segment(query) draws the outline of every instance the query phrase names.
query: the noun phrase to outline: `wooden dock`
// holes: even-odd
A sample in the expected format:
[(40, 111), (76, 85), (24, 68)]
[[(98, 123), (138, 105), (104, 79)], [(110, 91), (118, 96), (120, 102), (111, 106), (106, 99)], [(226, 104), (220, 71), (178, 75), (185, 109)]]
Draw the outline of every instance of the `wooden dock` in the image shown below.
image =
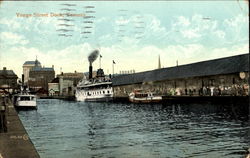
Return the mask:
[[(40, 157), (38, 153), (28, 135), (24, 127), (21, 122), (17, 113), (12, 103), (9, 98), (5, 97), (5, 98), (0, 97), (0, 106), (5, 106), (5, 114), (7, 131), (0, 130), (0, 158), (38, 158)], [(1, 114), (2, 116), (3, 114), (3, 109)]]

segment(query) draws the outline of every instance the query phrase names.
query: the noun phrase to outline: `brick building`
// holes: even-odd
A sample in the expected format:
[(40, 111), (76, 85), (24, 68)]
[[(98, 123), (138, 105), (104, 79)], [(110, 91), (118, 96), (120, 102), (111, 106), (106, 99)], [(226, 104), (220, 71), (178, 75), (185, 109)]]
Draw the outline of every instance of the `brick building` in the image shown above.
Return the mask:
[(28, 84), (29, 88), (33, 90), (33, 91), (37, 91), (42, 89), (43, 91), (43, 93), (48, 93), (48, 83), (52, 81), (55, 77), (55, 73), (53, 65), (52, 67), (43, 67), (39, 66), (39, 64), (37, 60), (35, 61), (35, 65), (31, 70), (30, 68), (29, 75)]
[(68, 80), (73, 81), (73, 85), (76, 86), (77, 85), (79, 81), (83, 79), (84, 75), (85, 74), (81, 73), (75, 71), (74, 73), (62, 73), (56, 76), (59, 78), (63, 78), (63, 80)]
[(49, 89), (49, 95), (54, 96), (52, 95), (69, 96), (74, 95), (76, 87), (79, 81), (83, 79), (84, 75), (83, 73), (79, 73), (75, 71), (74, 73), (62, 73), (58, 75), (57, 76), (52, 82), (48, 83)]
[(17, 76), (13, 71), (14, 70), (7, 70), (6, 67), (3, 67), (3, 70), (0, 70), (0, 89), (2, 89), (9, 92), (13, 92), (13, 90), (17, 88), (17, 81), (18, 77)]

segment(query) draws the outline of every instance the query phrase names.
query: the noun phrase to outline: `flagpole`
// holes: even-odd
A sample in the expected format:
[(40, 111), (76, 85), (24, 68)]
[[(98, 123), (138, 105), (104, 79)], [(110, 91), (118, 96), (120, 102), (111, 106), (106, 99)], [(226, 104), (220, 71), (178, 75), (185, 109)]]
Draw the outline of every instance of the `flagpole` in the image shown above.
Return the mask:
[(102, 56), (100, 54), (99, 59), (99, 66), (101, 70), (101, 58)]
[(112, 64), (113, 76), (114, 78), (114, 62), (113, 60)]
[(116, 64), (114, 60), (112, 62), (113, 76), (114, 78), (114, 64)]

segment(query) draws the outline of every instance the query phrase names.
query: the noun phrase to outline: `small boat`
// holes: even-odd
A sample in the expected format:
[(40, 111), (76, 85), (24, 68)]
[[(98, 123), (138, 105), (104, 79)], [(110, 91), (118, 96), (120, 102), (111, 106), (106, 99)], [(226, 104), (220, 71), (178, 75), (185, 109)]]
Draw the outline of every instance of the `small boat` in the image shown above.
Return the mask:
[(142, 91), (144, 90), (135, 90), (129, 94), (129, 101), (135, 103), (154, 103), (161, 102), (162, 100), (162, 96), (155, 96), (154, 93), (153, 93), (149, 91), (147, 92)]
[(36, 95), (34, 95), (26, 93), (23, 94), (22, 92), (21, 94), (17, 94), (13, 96), (13, 102), (14, 104), (17, 108), (21, 107), (19, 108), (33, 108), (37, 109), (36, 100)]

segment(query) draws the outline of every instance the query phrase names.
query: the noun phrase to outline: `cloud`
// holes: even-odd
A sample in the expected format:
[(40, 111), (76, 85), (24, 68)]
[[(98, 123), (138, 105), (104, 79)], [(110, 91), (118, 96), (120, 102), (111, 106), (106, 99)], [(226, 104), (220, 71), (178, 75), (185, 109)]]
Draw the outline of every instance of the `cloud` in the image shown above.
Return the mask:
[(204, 16), (197, 14), (196, 14), (191, 17), (190, 18), (182, 16), (179, 16), (175, 18), (175, 19), (172, 23), (172, 29), (173, 31), (177, 31), (181, 33), (182, 37), (189, 39), (193, 39), (195, 40), (198, 38), (208, 35), (206, 34), (216, 29), (217, 27), (217, 23), (216, 21), (204, 20)]
[(120, 25), (124, 25), (129, 23), (131, 21), (128, 19), (126, 19), (122, 17), (118, 18), (120, 19), (115, 20), (115, 24)]
[(155, 34), (155, 32), (160, 33), (165, 33), (166, 31), (165, 27), (161, 26), (161, 21), (155, 17), (151, 17), (151, 22), (148, 27), (149, 30), (154, 32)]
[(248, 23), (249, 21), (249, 20), (248, 16), (245, 16), (241, 14), (238, 15), (234, 17), (229, 19), (225, 19), (224, 22), (224, 24), (230, 27), (236, 27), (236, 28), (241, 26), (242, 23)]
[(225, 19), (222, 24), (222, 25), (225, 29), (224, 28), (225, 34), (225, 38), (226, 42), (230, 44), (242, 42), (249, 42), (249, 17), (241, 14), (239, 14), (229, 19)]
[(224, 39), (226, 34), (225, 33), (224, 31), (218, 30), (216, 31), (214, 31), (215, 36), (217, 36), (219, 38)]
[(99, 23), (106, 22), (110, 19), (107, 17), (102, 17), (97, 19), (96, 18), (96, 23)]
[(249, 43), (249, 20), (247, 16), (240, 14), (234, 15), (230, 18), (219, 20), (218, 17), (208, 17), (200, 14), (196, 14), (189, 17), (185, 16), (180, 16), (174, 17), (171, 23), (171, 30), (168, 36), (169, 41), (173, 44), (175, 41), (175, 44), (188, 44), (197, 43), (205, 45), (208, 47), (218, 48), (216, 47), (224, 47), (238, 43)]
[(180, 16), (176, 19), (179, 19), (177, 21), (177, 25), (180, 25), (186, 27), (190, 25), (190, 23), (189, 19), (183, 16)]
[(18, 22), (14, 19), (1, 18), (0, 20), (0, 24), (2, 25), (6, 25), (8, 28), (13, 30), (13, 29), (17, 30), (15, 29), (20, 29), (21, 27), (20, 23)]
[(5, 44), (8, 45), (17, 45), (15, 44), (25, 45), (29, 43), (30, 42), (26, 39), (25, 38), (23, 35), (15, 34), (17, 33), (7, 32), (1, 32), (0, 35), (0, 39), (4, 44), (5, 46)]
[(184, 38), (188, 38), (189, 39), (201, 37), (201, 35), (202, 34), (198, 33), (198, 29), (189, 29), (187, 30), (182, 30), (181, 32)]

